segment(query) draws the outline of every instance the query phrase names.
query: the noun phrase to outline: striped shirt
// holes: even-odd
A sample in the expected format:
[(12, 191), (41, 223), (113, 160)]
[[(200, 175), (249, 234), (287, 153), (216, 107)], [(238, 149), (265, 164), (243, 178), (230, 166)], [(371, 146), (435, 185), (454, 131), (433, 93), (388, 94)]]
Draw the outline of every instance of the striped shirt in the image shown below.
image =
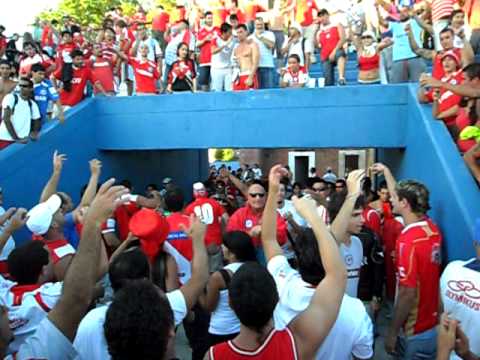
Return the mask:
[(450, 16), (454, 9), (454, 5), (456, 2), (456, 0), (433, 0), (432, 3), (432, 18), (433, 22), (435, 22), (445, 18), (450, 17)]

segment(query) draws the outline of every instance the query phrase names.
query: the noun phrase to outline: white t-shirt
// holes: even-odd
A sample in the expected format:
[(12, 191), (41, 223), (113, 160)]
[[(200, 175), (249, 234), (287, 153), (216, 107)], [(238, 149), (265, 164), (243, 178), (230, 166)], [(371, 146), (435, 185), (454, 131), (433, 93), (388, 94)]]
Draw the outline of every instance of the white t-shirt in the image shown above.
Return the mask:
[[(313, 53), (313, 50), (312, 45), (310, 41), (303, 41), (303, 37), (300, 37), (295, 43), (291, 44), (291, 45), (288, 50), (287, 57), (293, 54), (297, 54), (299, 56), (300, 60), (300, 65), (304, 66), (305, 65), (305, 61), (304, 52), (307, 53)], [(288, 43), (288, 38), (285, 38), (282, 48), (286, 47)]]
[[(221, 51), (215, 54), (212, 54), (211, 64), (211, 68), (220, 69), (226, 69), (232, 67), (232, 58), (233, 50), (235, 46), (235, 42), (230, 40), (230, 44), (222, 49)], [(225, 41), (219, 36), (215, 36), (212, 41), (212, 45), (214, 45), (219, 48), (227, 44), (229, 40)]]
[[(350, 360), (352, 353), (356, 358), (365, 359), (373, 357), (373, 326), (362, 302), (345, 294), (342, 301), (337, 319), (318, 351), (315, 359), (342, 360)], [(275, 328), (279, 330), (284, 329), (296, 316), (307, 308), (315, 291), (314, 287), (304, 281), (297, 270), (292, 269), (284, 256), (276, 256), (269, 261), (267, 268), (274, 279), (279, 293), (279, 301), (274, 312), (274, 320)]]
[[(138, 49), (145, 44), (147, 45), (149, 49), (148, 56), (147, 55), (148, 60), (156, 62), (157, 57), (158, 58), (163, 56), (162, 51), (159, 44), (157, 40), (156, 40), (151, 37), (149, 37), (145, 40), (141, 40)], [(139, 50), (137, 53), (137, 59), (141, 59), (141, 56)]]
[(8, 355), (4, 360), (25, 359), (37, 359), (60, 360), (66, 360), (75, 359), (77, 354), (72, 344), (58, 328), (46, 317), (38, 326), (36, 332), (31, 336), (21, 345), (19, 350), (15, 355), (15, 357)]
[(20, 345), (30, 336), (34, 334), (40, 323), (47, 315), (47, 314), (55, 305), (61, 296), (63, 283), (62, 282), (52, 283), (46, 283), (36, 289), (29, 289), (23, 293), (26, 287), (17, 286), (16, 282), (7, 280), (0, 276), (0, 302), (8, 308), (8, 315), (11, 328), (15, 338), (9, 345), (7, 353), (12, 353), (18, 351)]
[(330, 223), (329, 218), (328, 212), (325, 206), (321, 205), (320, 204), (317, 208), (317, 212), (319, 216), (325, 223), (327, 225)]
[[(454, 261), (448, 264), (443, 273), (440, 280), (440, 286), (441, 298), (444, 305), (444, 311), (449, 313), (449, 316), (460, 321), (462, 329), (468, 338), (470, 345), (470, 351), (477, 356), (480, 356), (480, 261), (473, 259), (466, 261)], [(452, 353), (450, 359), (461, 359), (453, 353)]]
[[(293, 219), (298, 225), (302, 227), (306, 227), (307, 223), (303, 217), (299, 215), (295, 208), (292, 201), (288, 200), (284, 200), (284, 204), (282, 208), (277, 209), (280, 214), (285, 218), (287, 213), (289, 213), (292, 215)], [(288, 227), (289, 231), (291, 229), (291, 225), (289, 224), (288, 223)]]
[[(83, 318), (79, 326), (74, 342), (74, 346), (79, 355), (78, 359), (93, 360), (107, 360), (111, 358), (108, 349), (104, 333), (104, 325), (106, 314), (110, 304), (107, 304), (92, 310)], [(187, 309), (184, 296), (180, 290), (175, 290), (166, 294), (168, 300), (173, 312), (174, 318), (175, 326), (181, 323), (187, 314)]]
[[(13, 116), (11, 118), (11, 122), (18, 137), (21, 138), (28, 137), (31, 129), (31, 119), (40, 120), (40, 115), (38, 107), (34, 100), (30, 100), (31, 109), (28, 101), (21, 98), (21, 96), (17, 94), (18, 101), (15, 107)], [(7, 108), (13, 109), (15, 100), (14, 94), (10, 93), (3, 98), (2, 105), (2, 114), (5, 114), (5, 109)], [(4, 121), (2, 121), (0, 125), (0, 140), (13, 141), (13, 139), (7, 129)]]
[[(275, 66), (274, 64), (273, 49), (269, 49), (256, 35), (254, 32), (253, 34), (248, 37), (251, 39), (258, 45), (259, 49), (259, 63), (258, 67), (274, 68)], [(275, 43), (275, 36), (272, 32), (268, 31), (264, 31), (260, 36), (271, 42)]]
[[(0, 261), (5, 261), (7, 260), (10, 253), (14, 250), (15, 246), (15, 242), (12, 236), (11, 235), (5, 244), (3, 249), (0, 254)], [(4, 215), (5, 211), (5, 209), (4, 208), (0, 206), (0, 217)], [(7, 224), (8, 222), (1, 226), (0, 227), (0, 234), (3, 233), (4, 228)]]
[(347, 270), (348, 276), (346, 290), (346, 294), (357, 299), (358, 295), (358, 287), (360, 274), (360, 270), (363, 264), (363, 246), (361, 240), (356, 236), (351, 236), (351, 243), (349, 247), (342, 243), (340, 246), (340, 252), (345, 264)]
[(298, 71), (299, 72), (295, 73), (290, 69), (288, 68), (282, 78), (282, 82), (286, 83), (288, 87), (291, 87), (292, 85), (307, 84), (309, 80), (309, 76), (307, 71), (306, 70), (303, 66), (301, 66)]

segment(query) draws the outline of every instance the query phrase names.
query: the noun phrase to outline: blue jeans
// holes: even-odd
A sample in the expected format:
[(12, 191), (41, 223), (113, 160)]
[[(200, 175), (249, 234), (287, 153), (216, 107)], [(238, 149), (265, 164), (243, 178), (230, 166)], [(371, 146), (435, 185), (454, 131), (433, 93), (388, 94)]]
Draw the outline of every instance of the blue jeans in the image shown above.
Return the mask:
[(437, 336), (437, 332), (435, 327), (422, 333), (408, 337), (400, 336), (397, 341), (396, 351), (397, 353), (397, 359), (402, 360), (436, 360)]
[(260, 67), (259, 67), (257, 71), (258, 78), (259, 82), (259, 87), (260, 89), (264, 89), (273, 88), (274, 86), (274, 68)]

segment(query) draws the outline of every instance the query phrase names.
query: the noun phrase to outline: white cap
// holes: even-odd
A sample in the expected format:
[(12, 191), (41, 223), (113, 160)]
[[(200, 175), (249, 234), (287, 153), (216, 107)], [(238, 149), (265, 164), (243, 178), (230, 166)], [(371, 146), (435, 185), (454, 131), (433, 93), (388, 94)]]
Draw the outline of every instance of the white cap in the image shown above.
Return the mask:
[(205, 191), (205, 187), (203, 183), (202, 182), (198, 182), (193, 184), (193, 190), (196, 191)]
[(60, 209), (62, 202), (61, 198), (57, 194), (53, 194), (48, 200), (33, 207), (27, 214), (28, 219), (26, 225), (29, 230), (36, 235), (44, 235), (49, 229), (53, 219), (53, 215)]
[(301, 25), (295, 22), (293, 22), (290, 26), (290, 28), (294, 28), (295, 29), (299, 32), (302, 37), (303, 35), (303, 30)]
[(371, 37), (375, 42), (376, 38), (375, 34), (374, 32), (370, 30), (367, 30), (362, 33), (362, 37)]

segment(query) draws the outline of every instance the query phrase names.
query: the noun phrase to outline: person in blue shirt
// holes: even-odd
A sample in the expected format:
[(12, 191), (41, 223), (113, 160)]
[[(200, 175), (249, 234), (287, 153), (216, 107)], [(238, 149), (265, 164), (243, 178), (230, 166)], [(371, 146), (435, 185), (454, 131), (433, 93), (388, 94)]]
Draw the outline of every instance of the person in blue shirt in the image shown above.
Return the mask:
[(38, 106), (40, 112), (42, 125), (48, 120), (49, 116), (49, 103), (52, 102), (56, 104), (58, 110), (57, 117), (62, 124), (64, 120), (64, 115), (62, 106), (59, 100), (59, 96), (57, 91), (51, 82), (51, 81), (45, 78), (45, 69), (43, 65), (38, 63), (32, 65), (31, 70), (32, 76), (32, 80), (34, 84), (34, 99)]

